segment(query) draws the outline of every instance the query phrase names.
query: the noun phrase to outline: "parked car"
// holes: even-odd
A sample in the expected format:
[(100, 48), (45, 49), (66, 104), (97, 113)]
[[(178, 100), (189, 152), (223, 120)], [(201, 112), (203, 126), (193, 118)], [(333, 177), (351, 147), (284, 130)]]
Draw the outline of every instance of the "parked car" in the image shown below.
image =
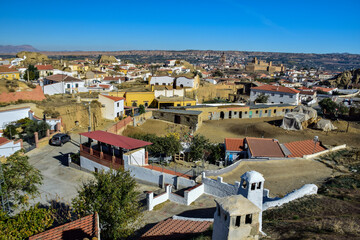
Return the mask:
[(164, 154), (155, 154), (150, 156), (149, 155), (148, 161), (149, 159), (149, 163), (159, 163), (164, 162), (169, 163), (172, 159), (172, 157), (171, 156), (167, 156)]
[(50, 143), (52, 145), (62, 146), (67, 142), (71, 141), (71, 137), (67, 134), (60, 133), (56, 134), (51, 138)]

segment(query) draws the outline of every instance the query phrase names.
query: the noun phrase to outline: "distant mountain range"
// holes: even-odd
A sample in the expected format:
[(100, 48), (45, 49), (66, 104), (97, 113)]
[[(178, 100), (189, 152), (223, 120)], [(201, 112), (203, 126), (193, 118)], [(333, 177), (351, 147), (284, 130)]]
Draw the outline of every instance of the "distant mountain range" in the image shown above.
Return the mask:
[(0, 45), (0, 53), (17, 53), (23, 51), (38, 52), (39, 50), (30, 45), (16, 45), (18, 46), (10, 45)]

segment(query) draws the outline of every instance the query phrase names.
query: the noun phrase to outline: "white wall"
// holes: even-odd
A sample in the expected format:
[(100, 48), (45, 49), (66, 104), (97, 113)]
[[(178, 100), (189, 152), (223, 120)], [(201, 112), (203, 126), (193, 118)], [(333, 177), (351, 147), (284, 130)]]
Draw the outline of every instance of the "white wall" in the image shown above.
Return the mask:
[(189, 87), (193, 88), (195, 87), (195, 83), (194, 79), (189, 79), (184, 77), (181, 77), (177, 78), (176, 82), (176, 86), (180, 87), (182, 85), (184, 87)]
[(154, 93), (155, 98), (157, 98), (162, 95), (163, 96), (167, 97), (180, 96), (180, 97), (184, 96), (184, 91), (181, 89), (174, 89), (172, 90), (155, 90)]
[(0, 156), (8, 157), (9, 156), (13, 154), (17, 151), (21, 149), (21, 143), (20, 141), (15, 144), (14, 141), (11, 141), (2, 145), (0, 145)]
[(295, 94), (285, 93), (279, 93), (266, 91), (260, 90), (255, 90), (251, 89), (250, 96), (250, 101), (254, 102), (259, 95), (264, 94), (267, 96), (269, 96), (268, 101), (268, 103), (279, 104), (287, 104), (298, 105), (299, 103), (299, 93)]
[(174, 80), (174, 78), (173, 77), (163, 76), (161, 77), (152, 77), (150, 81), (150, 85), (164, 85), (162, 84), (168, 85), (172, 85)]
[(71, 93), (75, 92), (79, 92), (79, 87), (80, 89), (84, 88), (85, 82), (83, 81), (75, 81), (73, 82), (59, 82), (51, 84), (48, 84), (43, 86), (43, 90), (44, 94), (52, 95), (56, 94)]
[(44, 94), (52, 95), (56, 94), (60, 94), (64, 93), (63, 84), (60, 82), (57, 83), (46, 85), (43, 86), (43, 90)]
[(24, 108), (16, 109), (12, 109), (1, 111), (0, 112), (0, 129), (5, 129), (7, 124), (25, 118), (29, 117), (29, 115), (30, 107), (26, 107)]
[(90, 160), (82, 156), (80, 156), (80, 164), (81, 168), (87, 169), (89, 171), (94, 172), (96, 167), (99, 171), (101, 170), (108, 171), (111, 169), (103, 165)]

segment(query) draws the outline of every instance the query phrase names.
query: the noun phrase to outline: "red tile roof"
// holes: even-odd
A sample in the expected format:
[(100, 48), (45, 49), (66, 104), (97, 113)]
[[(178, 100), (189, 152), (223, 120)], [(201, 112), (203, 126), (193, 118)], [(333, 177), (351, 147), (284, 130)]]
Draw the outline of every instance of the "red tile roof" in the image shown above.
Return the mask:
[(29, 240), (55, 240), (76, 239), (81, 239), (88, 238), (90, 239), (94, 237), (99, 238), (98, 220), (97, 213), (90, 215), (71, 222), (54, 228), (38, 234), (30, 237), (29, 236)]
[(5, 66), (0, 66), (0, 73), (14, 73), (18, 72), (18, 70), (14, 68), (10, 68)]
[(200, 233), (205, 232), (209, 228), (212, 223), (209, 221), (201, 221), (181, 220), (177, 220), (170, 218), (160, 222), (153, 227), (147, 232), (138, 239), (145, 240), (165, 240), (186, 239), (190, 239)]
[(110, 99), (116, 102), (121, 100), (125, 100), (126, 99), (122, 97), (118, 97), (106, 95), (100, 95), (102, 96)]
[(0, 137), (0, 145), (2, 145), (10, 141), (9, 139), (2, 137)]
[(318, 90), (325, 92), (329, 92), (337, 88), (332, 88), (318, 87), (314, 87), (311, 89)]
[(53, 70), (54, 69), (52, 65), (35, 65), (35, 67), (39, 70)]
[(225, 138), (225, 146), (226, 150), (233, 151), (243, 151), (244, 149), (244, 139), (242, 138)]
[(73, 82), (71, 81), (79, 82), (83, 81), (83, 80), (76, 78), (63, 74), (56, 74), (54, 75), (53, 75), (45, 77), (45, 79), (57, 82), (65, 81), (63, 82)]
[(289, 93), (294, 94), (299, 93), (299, 90), (298, 90), (291, 88), (280, 86), (265, 85), (257, 87), (253, 87), (250, 89), (259, 90), (274, 92), (278, 92)]
[(252, 138), (248, 137), (244, 139), (248, 144), (249, 149), (252, 156), (253, 157), (277, 157), (281, 158), (286, 157), (282, 150), (280, 145), (278, 141), (274, 139), (260, 138)]
[(103, 131), (99, 130), (95, 131), (80, 133), (80, 135), (99, 141), (105, 143), (125, 149), (130, 150), (143, 147), (149, 145), (153, 144), (152, 143), (124, 136), (118, 135), (111, 133)]
[(315, 147), (315, 144), (313, 140), (305, 140), (303, 141), (298, 141), (286, 143), (284, 145), (291, 153), (292, 154), (287, 157), (303, 157), (304, 155), (308, 155), (326, 150), (326, 148), (322, 146), (320, 142), (317, 142)]
[(109, 81), (114, 81), (121, 80), (124, 78), (120, 77), (104, 77), (104, 79), (102, 80)]

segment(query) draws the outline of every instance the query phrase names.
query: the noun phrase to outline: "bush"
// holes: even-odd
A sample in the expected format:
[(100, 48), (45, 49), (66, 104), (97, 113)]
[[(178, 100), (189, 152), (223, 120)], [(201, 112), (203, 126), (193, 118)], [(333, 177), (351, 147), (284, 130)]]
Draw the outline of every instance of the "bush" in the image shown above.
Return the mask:
[(11, 88), (10, 90), (9, 88), (9, 92), (15, 92), (15, 89)]

